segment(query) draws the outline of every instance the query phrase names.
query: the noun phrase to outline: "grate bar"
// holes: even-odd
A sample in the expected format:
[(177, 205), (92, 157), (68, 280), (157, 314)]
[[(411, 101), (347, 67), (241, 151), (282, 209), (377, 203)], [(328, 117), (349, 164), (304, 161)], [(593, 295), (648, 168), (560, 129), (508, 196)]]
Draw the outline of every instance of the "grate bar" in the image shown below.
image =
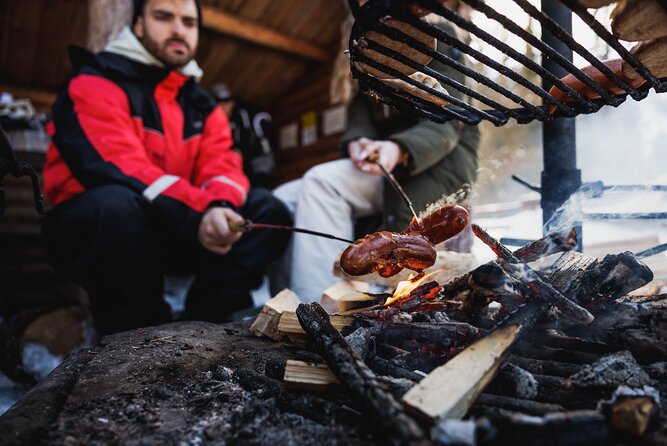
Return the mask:
[[(584, 21), (587, 25), (611, 47), (639, 74), (647, 80), (650, 86), (656, 89), (656, 91), (662, 91), (662, 85), (642, 63), (633, 55), (600, 23), (582, 6), (577, 1), (569, 0), (561, 0), (567, 6)], [(642, 100), (644, 96), (630, 93), (634, 100)]]
[(578, 92), (564, 83), (552, 73), (546, 70), (537, 63), (522, 54), (462, 17), (457, 13), (441, 5), (433, 0), (417, 0), (419, 4), (448, 19), (464, 30), (468, 31), (490, 44), (539, 75), (548, 80), (573, 98), (580, 105), (585, 108), (592, 108), (593, 104), (586, 99)]
[[(455, 69), (461, 73), (490, 88), (518, 104), (524, 106), (540, 116), (546, 117), (547, 115), (545, 111), (529, 102), (525, 99), (513, 93), (509, 90), (501, 86), (487, 77), (475, 71), (454, 59), (427, 46), (399, 30), (379, 22), (378, 26), (387, 36), (406, 43), (414, 48), (438, 61)], [(517, 117), (521, 114), (508, 108), (508, 112)]]
[(382, 71), (394, 77), (394, 78), (402, 80), (433, 95), (443, 99), (451, 103), (471, 112), (479, 117), (490, 121), (497, 125), (505, 124), (506, 120), (495, 117), (486, 111), (479, 110), (463, 101), (443, 92), (436, 90), (421, 83), (390, 67), (381, 64), (363, 55), (360, 55), (357, 60), (366, 64), (372, 67)]
[[(550, 12), (540, 10), (528, 0), (513, 0), (516, 5), (539, 23), (548, 39), (548, 43), (519, 26), (512, 18), (499, 12), (482, 0), (462, 0), (466, 4), (502, 26), (539, 52), (543, 59), (552, 63), (555, 70), (545, 68), (464, 17), (435, 0), (374, 0), (360, 7), (357, 0), (348, 0), (356, 20), (350, 40), (350, 55), (354, 78), (362, 80), (364, 90), (373, 90), (380, 101), (397, 105), (401, 110), (426, 116), (437, 122), (458, 119), (467, 123), (478, 123), (484, 120), (503, 126), (511, 118), (522, 124), (536, 120), (546, 121), (596, 112), (605, 105), (619, 106), (629, 96), (637, 100), (645, 99), (652, 87), (657, 92), (667, 91), (667, 79), (659, 80), (635, 57), (576, 0), (560, 0), (559, 6), (570, 13), (578, 15), (600, 38), (617, 51), (624, 63), (636, 70), (647, 81), (640, 86), (610, 68), (574, 39), (571, 31), (564, 29)], [(501, 83), (428, 46), (402, 31), (380, 21), (389, 15), (473, 58), (536, 95), (545, 105), (532, 103)], [(546, 85), (530, 80), (523, 74), (493, 59), (441, 28), (423, 21), (408, 11), (408, 3), (418, 5), (438, 15), (502, 52), (521, 66), (540, 76)], [(380, 43), (363, 38), (365, 31), (373, 30), (395, 41), (401, 42), (489, 88), (518, 106), (508, 106), (492, 94), (481, 92), (415, 61)], [(362, 45), (435, 78), (443, 85), (454, 89), (478, 101), (472, 105), (426, 86), (360, 54)], [(370, 65), (431, 95), (447, 100), (452, 106), (443, 107), (387, 85), (360, 69), (359, 62)], [(580, 55), (606, 78), (604, 83), (597, 82), (592, 75), (578, 68), (561, 52), (566, 48)], [(574, 88), (557, 76), (569, 73), (597, 97), (589, 98), (578, 88)], [(563, 102), (548, 92), (552, 84), (568, 97)], [(667, 0), (660, 0), (662, 5), (667, 7)]]
[(526, 0), (514, 0), (518, 5), (532, 17), (539, 21), (542, 26), (556, 37), (567, 45), (571, 49), (576, 52), (601, 72), (609, 79), (633, 97), (639, 93), (615, 74), (597, 58), (576, 41), (571, 35), (552, 19), (544, 14), (530, 3)]
[(480, 52), (454, 38), (444, 31), (427, 24), (414, 17), (403, 17), (402, 15), (401, 20), (447, 44), (467, 54), (497, 71), (501, 74), (516, 82), (520, 85), (526, 88), (544, 100), (554, 105), (565, 116), (576, 116), (576, 111), (560, 102), (553, 96), (516, 72), (497, 62)]
[(617, 105), (624, 101), (614, 96), (589, 76), (578, 68), (569, 60), (543, 41), (522, 28), (506, 16), (497, 12), (480, 0), (463, 0), (463, 1), (505, 27), (505, 28), (526, 41), (563, 67), (574, 75), (585, 84), (590, 87), (596, 92), (605, 100), (614, 105)]
[(426, 74), (433, 77), (444, 84), (454, 87), (457, 90), (484, 103), (497, 110), (507, 113), (513, 118), (515, 114), (509, 109), (503, 106), (497, 102), (469, 88), (453, 79), (449, 78), (442, 74), (432, 69), (427, 66), (423, 67), (413, 60), (403, 55), (381, 45), (373, 41), (366, 41), (368, 49), (372, 49), (380, 53), (394, 58), (404, 64), (421, 71)]

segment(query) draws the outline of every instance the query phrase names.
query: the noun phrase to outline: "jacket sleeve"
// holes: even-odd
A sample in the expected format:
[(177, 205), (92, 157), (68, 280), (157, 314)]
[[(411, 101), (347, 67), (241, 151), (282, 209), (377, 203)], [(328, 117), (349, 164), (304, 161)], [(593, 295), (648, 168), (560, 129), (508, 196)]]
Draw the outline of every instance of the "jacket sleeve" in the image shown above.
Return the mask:
[(183, 222), (197, 220), (191, 213), (200, 213), (216, 200), (216, 196), (193, 185), (186, 179), (167, 174), (149, 159), (140, 136), (143, 128), (141, 122), (132, 118), (128, 99), (124, 91), (111, 81), (97, 75), (81, 74), (72, 79), (65, 94), (61, 94), (55, 106), (53, 119), (55, 128), (53, 140), (61, 156), (79, 182), (86, 188), (107, 184), (119, 184), (133, 189), (165, 215)]
[[(391, 135), (388, 138), (398, 143), (409, 152), (411, 160), (408, 170), (409, 175), (415, 175), (427, 170), (455, 150), (464, 131), (464, 125), (461, 121), (452, 120), (442, 124), (436, 123), (427, 119), (422, 119), (414, 126)], [(446, 65), (434, 60), (427, 66), (461, 83), (465, 83), (465, 78), (461, 73)], [(461, 53), (440, 42), (438, 42), (438, 51), (445, 54), (465, 64)], [(460, 99), (464, 99), (462, 93), (452, 88), (447, 88), (449, 94)]]
[(232, 150), (232, 139), (230, 127), (227, 118), (220, 107), (215, 107), (214, 111), (209, 115), (205, 123), (198, 156), (195, 163), (194, 184), (212, 194), (216, 200), (227, 202), (238, 208), (245, 202), (249, 187), (249, 181), (243, 171), (243, 162), (240, 154)]
[(348, 125), (346, 130), (341, 139), (341, 151), (344, 157), (348, 156), (347, 146), (350, 142), (363, 137), (374, 139), (378, 139), (378, 132), (373, 121), (370, 110), (359, 92), (353, 99), (348, 108)]

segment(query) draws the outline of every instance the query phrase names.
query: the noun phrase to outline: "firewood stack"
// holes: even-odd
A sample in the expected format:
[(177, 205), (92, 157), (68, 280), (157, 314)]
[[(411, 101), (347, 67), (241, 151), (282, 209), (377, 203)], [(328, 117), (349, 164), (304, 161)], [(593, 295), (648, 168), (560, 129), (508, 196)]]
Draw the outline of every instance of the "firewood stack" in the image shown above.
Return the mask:
[[(254, 325), (266, 325), (268, 316), (280, 336), (303, 348), (299, 360), (290, 360), (271, 375), (280, 377), (290, 389), (321, 391), (333, 388), (347, 392), (371, 424), (376, 442), (395, 444), (506, 444), (512, 441), (527, 444), (606, 444), (639, 437), (648, 444), (661, 441), (654, 422), (659, 416), (659, 396), (667, 391), (667, 342), (667, 300), (664, 295), (640, 301), (627, 295), (654, 279), (651, 271), (629, 251), (598, 260), (573, 251), (577, 234), (551, 235), (513, 253), (476, 225), (473, 230), (499, 257), (443, 285), (427, 279), (402, 296), (373, 295), (345, 283), (325, 292), (324, 301), (330, 311), (336, 307), (348, 310), (329, 315), (319, 304), (300, 304), (279, 314), (263, 312)], [(557, 258), (548, 269), (535, 270), (526, 264), (550, 256)], [(268, 307), (280, 307), (269, 301)]]

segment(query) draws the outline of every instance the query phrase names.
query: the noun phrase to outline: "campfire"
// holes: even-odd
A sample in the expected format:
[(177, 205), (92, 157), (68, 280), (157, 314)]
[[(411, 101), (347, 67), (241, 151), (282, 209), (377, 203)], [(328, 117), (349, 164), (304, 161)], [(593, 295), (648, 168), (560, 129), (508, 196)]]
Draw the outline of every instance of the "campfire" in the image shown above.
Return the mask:
[[(629, 293), (652, 281), (652, 271), (630, 252), (608, 255), (602, 261), (576, 252), (576, 232), (550, 235), (513, 252), (480, 228), (473, 224), (473, 232), (499, 257), (443, 284), (431, 279), (437, 271), (400, 281), (391, 294), (372, 295), (362, 281), (326, 291), (326, 306), (336, 314), (328, 314), (318, 303), (304, 304), (292, 293), (285, 290), (268, 303), (250, 329), (277, 341), (286, 338), (303, 349), (296, 358), (272, 368), (272, 376), (282, 379), (288, 389), (312, 392), (343, 388), (370, 422), (376, 442), (395, 444), (545, 444), (595, 444), (647, 441), (658, 427), (660, 396), (664, 391), (665, 361), (664, 296), (628, 297)], [(534, 269), (531, 263), (552, 256), (557, 259), (547, 268)]]

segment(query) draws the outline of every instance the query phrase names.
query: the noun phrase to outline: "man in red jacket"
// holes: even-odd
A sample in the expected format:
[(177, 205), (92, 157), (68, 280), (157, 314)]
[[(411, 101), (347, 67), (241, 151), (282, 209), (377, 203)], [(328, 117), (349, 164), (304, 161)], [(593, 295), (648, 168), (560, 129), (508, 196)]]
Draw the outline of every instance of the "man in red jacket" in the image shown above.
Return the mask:
[(52, 138), (44, 171), (44, 187), (48, 200), (55, 206), (45, 219), (43, 229), (52, 263), (87, 289), (96, 327), (103, 334), (170, 320), (170, 310), (163, 300), (164, 274), (197, 273), (186, 302), (186, 318), (223, 322), (231, 313), (251, 305), (249, 291), (258, 286), (268, 264), (282, 253), (290, 235), (263, 230), (242, 235), (230, 229), (230, 222), (254, 221), (290, 225), (289, 212), (268, 191), (251, 189), (242, 169), (242, 157), (233, 150), (228, 120), (212, 98), (196, 83), (203, 73), (194, 60), (201, 23), (200, 0), (136, 0), (132, 31), (128, 27), (100, 53), (95, 55), (80, 50), (73, 54), (74, 75), (53, 106), (53, 121), (48, 128)]

